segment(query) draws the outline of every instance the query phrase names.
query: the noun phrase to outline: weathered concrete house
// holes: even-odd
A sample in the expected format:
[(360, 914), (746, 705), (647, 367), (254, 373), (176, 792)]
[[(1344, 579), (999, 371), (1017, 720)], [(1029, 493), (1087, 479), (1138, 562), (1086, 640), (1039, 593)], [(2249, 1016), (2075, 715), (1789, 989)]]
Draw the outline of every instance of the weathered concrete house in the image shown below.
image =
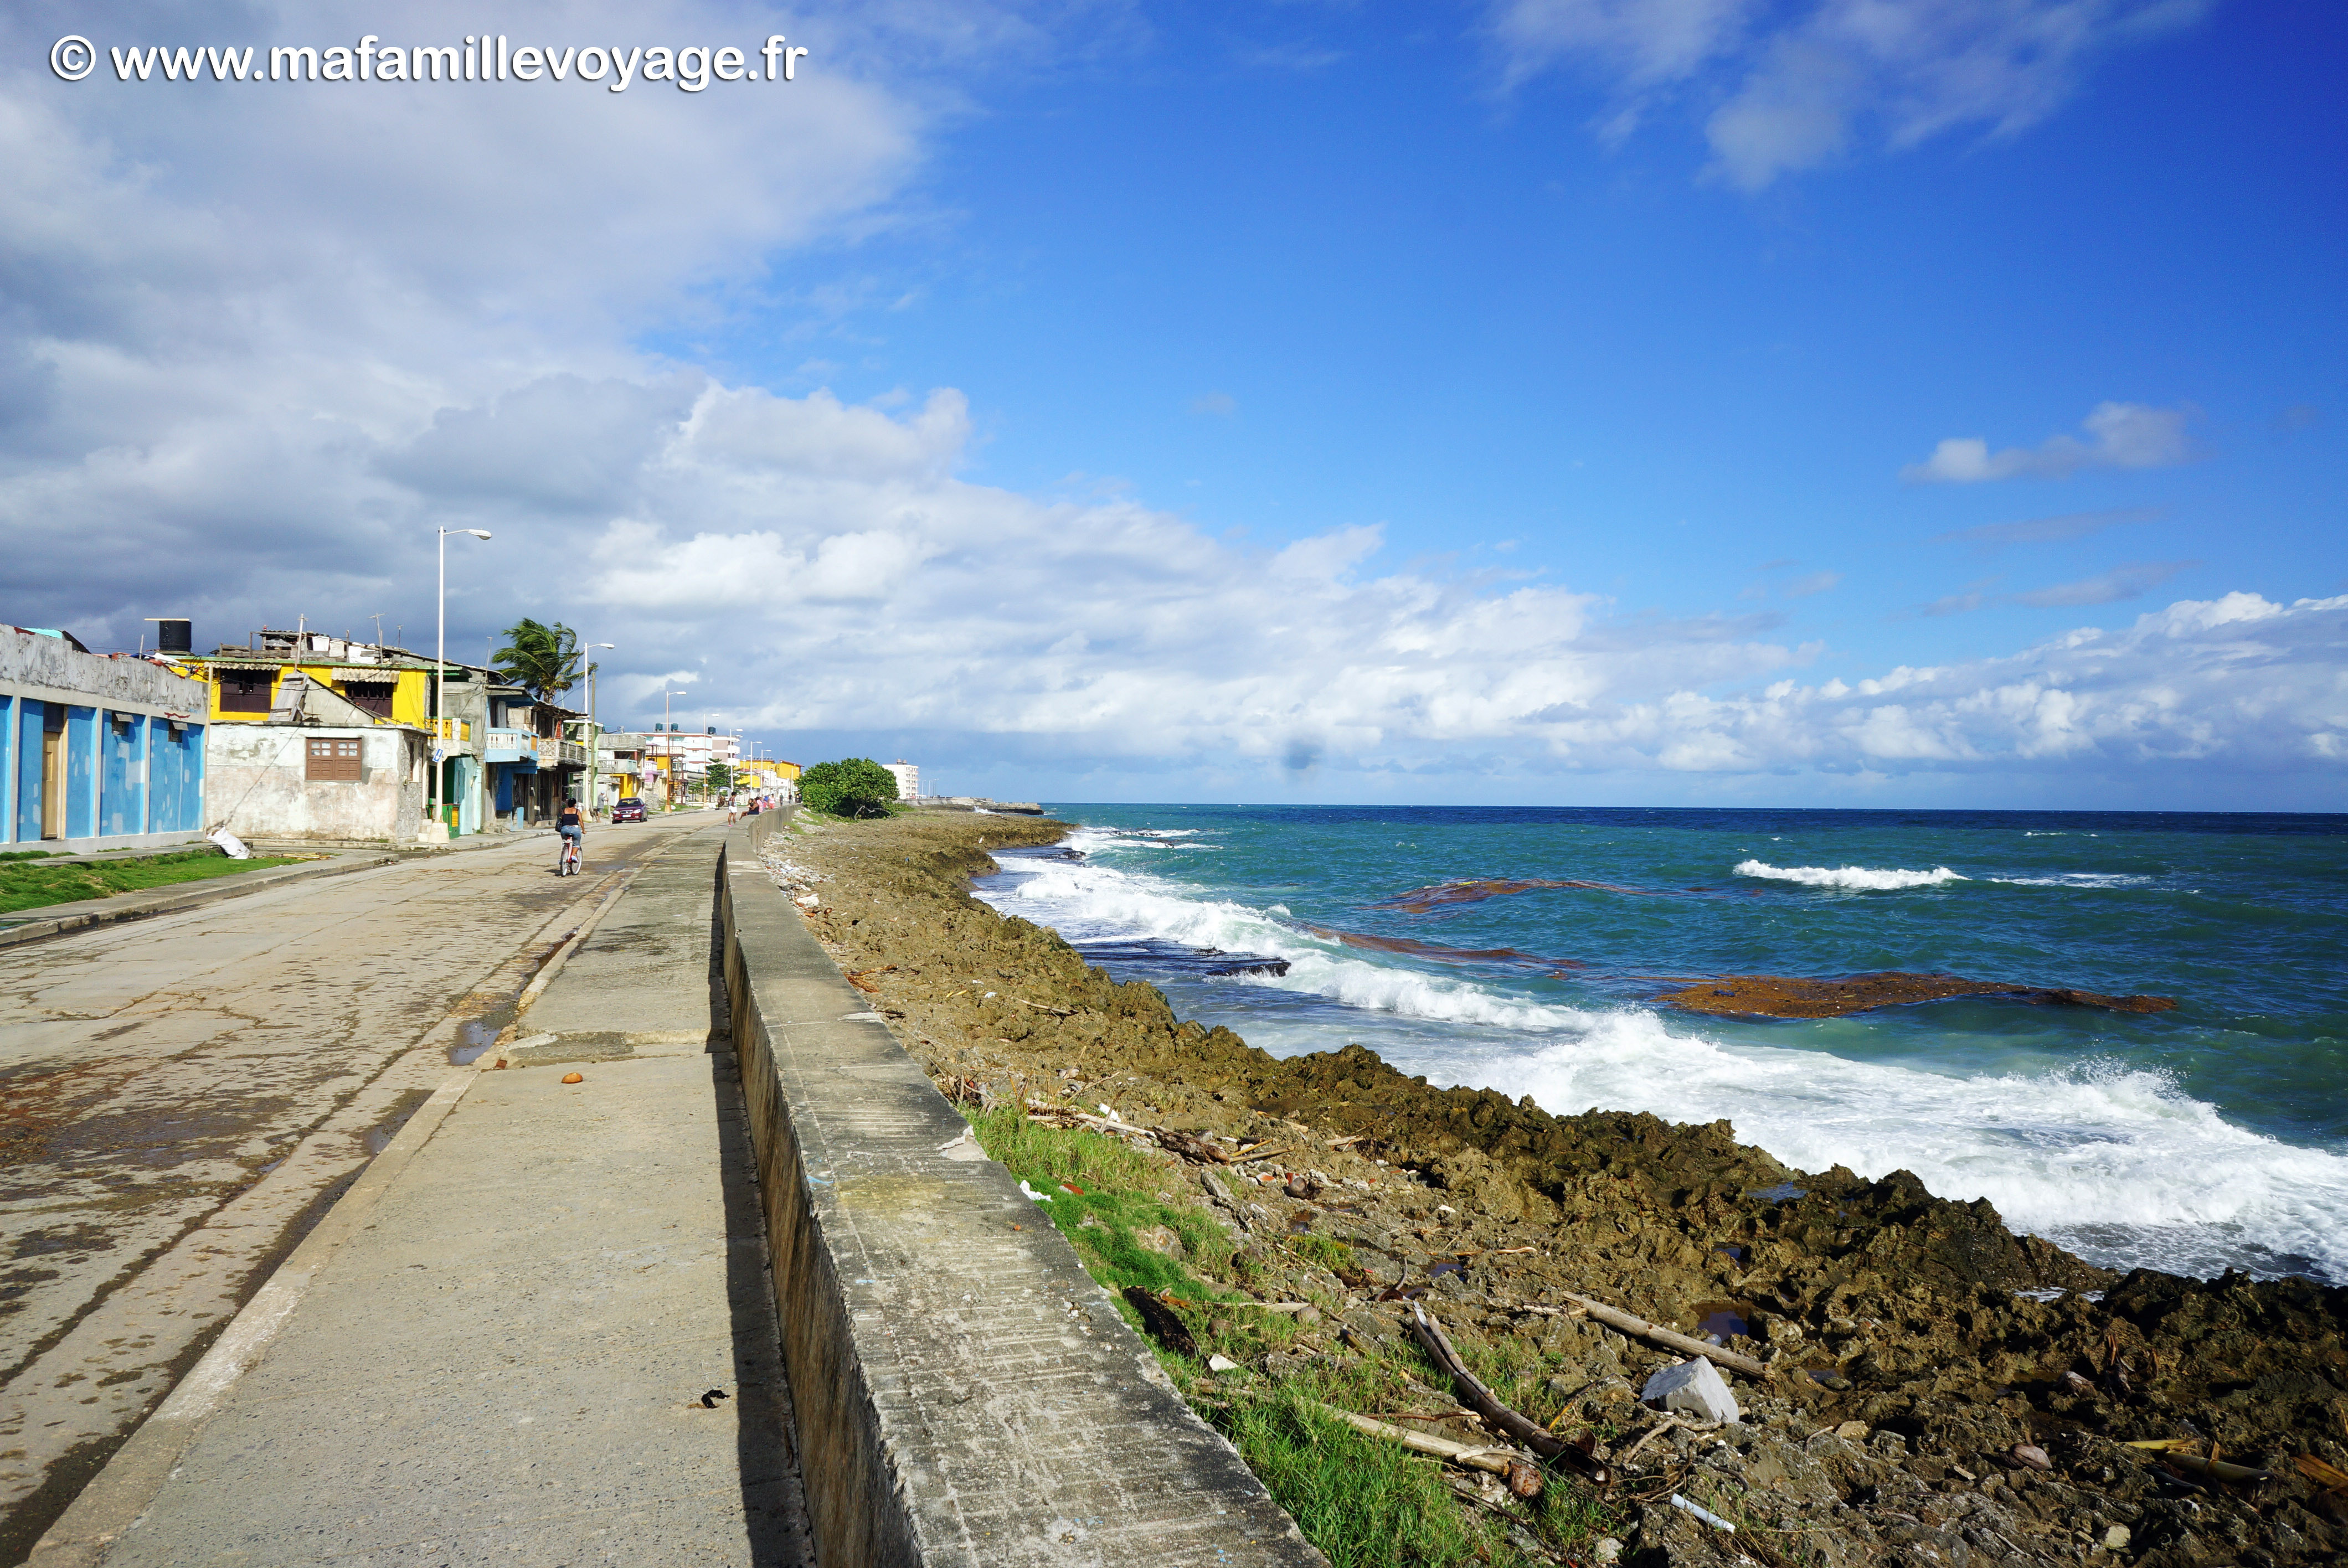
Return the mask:
[(170, 845), (194, 839), (204, 828), (206, 694), (201, 684), (142, 656), (93, 654), (65, 632), (0, 627), (0, 844), (71, 851)]
[(252, 648), (222, 648), (189, 664), (210, 684), (211, 729), (207, 745), (212, 824), (248, 839), (331, 844), (414, 843), (426, 821), (429, 784), (431, 665), (404, 650), (357, 643), (319, 633), (263, 631)]
[[(245, 647), (223, 646), (196, 663), (211, 685), (215, 765), (238, 773), (233, 784), (223, 776), (218, 796), (233, 832), (264, 839), (396, 843), (502, 832), (551, 820), (587, 767), (587, 748), (564, 735), (580, 716), (504, 682), (495, 670), (455, 661), (446, 663), (436, 723), (432, 698), (437, 662), (405, 649), (356, 642), (323, 633), (263, 630)], [(305, 743), (297, 747), (283, 731), (301, 730)], [(431, 757), (439, 753), (437, 798)]]

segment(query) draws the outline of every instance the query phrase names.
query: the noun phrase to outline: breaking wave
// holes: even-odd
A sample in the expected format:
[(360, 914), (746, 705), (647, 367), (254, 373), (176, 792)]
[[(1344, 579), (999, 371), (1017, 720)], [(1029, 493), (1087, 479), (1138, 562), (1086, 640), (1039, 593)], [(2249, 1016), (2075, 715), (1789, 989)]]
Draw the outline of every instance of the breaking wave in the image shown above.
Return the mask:
[[(1681, 1123), (1731, 1120), (1737, 1136), (1804, 1170), (1845, 1165), (1870, 1179), (1908, 1168), (1942, 1198), (1991, 1200), (2009, 1224), (2110, 1267), (2148, 1266), (2207, 1278), (2231, 1266), (2348, 1283), (2348, 1156), (2286, 1143), (2229, 1121), (2164, 1072), (2113, 1061), (2001, 1073), (1964, 1073), (1738, 1038), (1735, 1031), (1635, 1007), (1558, 1005), (1521, 994), (1499, 979), (1433, 974), (1300, 931), (1283, 905), (1255, 906), (1143, 872), (1093, 863), (1002, 856), (1006, 874), (980, 886), (983, 899), (1079, 940), (1141, 937), (1287, 958), (1287, 976), (1224, 977), (1231, 1023), (1281, 1055), (1363, 1040), (1401, 1071), (1522, 1095), (1560, 1115), (1592, 1108), (1648, 1112)], [(1839, 887), (1894, 888), (1963, 880), (1949, 870), (1781, 869), (1747, 862), (1738, 872)], [(1081, 832), (1070, 842), (1089, 849), (1112, 848), (1117, 834)]]
[(1756, 859), (1746, 859), (1734, 867), (1735, 876), (1790, 882), (1805, 886), (1851, 890), (1889, 891), (1970, 880), (1943, 866), (1930, 870), (1888, 869), (1849, 866), (1835, 868), (1814, 866), (1777, 867)]

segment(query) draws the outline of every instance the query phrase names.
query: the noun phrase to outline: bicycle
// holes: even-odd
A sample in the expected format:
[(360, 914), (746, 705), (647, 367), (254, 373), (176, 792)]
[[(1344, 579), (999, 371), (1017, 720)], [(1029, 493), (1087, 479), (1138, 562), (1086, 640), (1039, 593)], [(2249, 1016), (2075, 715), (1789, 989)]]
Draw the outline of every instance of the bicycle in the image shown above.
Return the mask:
[(583, 832), (576, 835), (565, 834), (560, 835), (557, 869), (558, 876), (575, 876), (581, 873), (583, 852)]

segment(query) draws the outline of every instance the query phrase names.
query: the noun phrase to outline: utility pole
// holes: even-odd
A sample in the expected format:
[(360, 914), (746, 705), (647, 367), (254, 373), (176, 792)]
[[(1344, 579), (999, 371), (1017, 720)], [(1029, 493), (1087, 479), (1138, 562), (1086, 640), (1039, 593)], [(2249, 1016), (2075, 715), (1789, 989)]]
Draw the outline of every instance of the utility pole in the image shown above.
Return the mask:
[[(595, 682), (597, 664), (591, 657), (586, 665), (585, 673), (589, 703), (587, 743), (588, 752), (588, 787), (584, 807), (590, 815), (596, 809), (598, 799), (598, 778), (600, 757), (600, 731), (596, 721)], [(606, 642), (584, 644), (586, 650), (614, 650), (616, 646)]]
[(492, 536), (488, 530), (438, 528), (438, 618), (436, 640), (436, 669), (433, 696), (433, 740), (431, 764), (431, 807), (434, 823), (440, 819), (443, 738), (442, 696), (445, 684), (445, 633), (446, 538), (452, 533), (463, 533), (487, 542)]

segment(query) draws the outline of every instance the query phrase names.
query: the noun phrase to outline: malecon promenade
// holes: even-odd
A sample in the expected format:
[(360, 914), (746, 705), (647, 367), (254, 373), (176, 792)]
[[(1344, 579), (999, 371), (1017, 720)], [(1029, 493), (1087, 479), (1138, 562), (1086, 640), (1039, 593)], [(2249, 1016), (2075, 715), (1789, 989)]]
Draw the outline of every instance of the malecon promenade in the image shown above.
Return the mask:
[[(784, 820), (773, 813), (731, 828), (686, 817), (633, 841), (615, 830), (593, 835), (586, 894), (517, 932), (516, 954), (393, 1052), (399, 1073), (368, 1101), (418, 1102), (273, 1267), (215, 1270), (209, 1299), (243, 1305), (39, 1539), (35, 1564), (550, 1563), (1310, 1563), (1321, 1561), (1225, 1443), (1188, 1411), (1105, 1295), (848, 983), (758, 864), (757, 843)], [(552, 884), (537, 844), (355, 876), (414, 877), (411, 898), (448, 895), (512, 899)], [(113, 1321), (136, 1336), (173, 1314), (180, 1282), (158, 1277), (87, 1307), (84, 1326), (135, 1296), (146, 1319)], [(77, 941), (124, 944), (101, 970), (172, 935), (156, 923), (37, 945), (54, 964)], [(72, 1327), (38, 1361), (59, 1377), (66, 1346), (106, 1357)]]

